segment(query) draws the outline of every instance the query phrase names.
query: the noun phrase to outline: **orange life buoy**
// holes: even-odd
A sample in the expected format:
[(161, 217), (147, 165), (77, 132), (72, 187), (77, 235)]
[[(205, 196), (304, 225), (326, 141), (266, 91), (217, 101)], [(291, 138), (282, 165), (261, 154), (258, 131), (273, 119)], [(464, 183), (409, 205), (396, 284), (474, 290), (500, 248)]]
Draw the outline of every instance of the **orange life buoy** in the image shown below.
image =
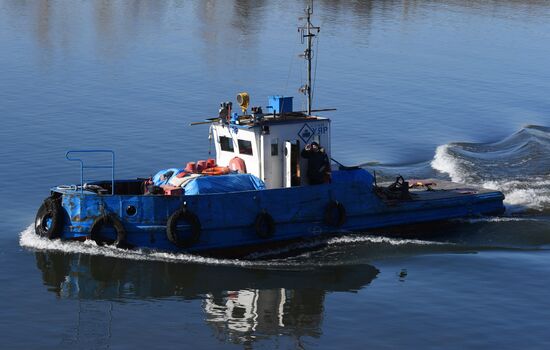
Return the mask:
[(229, 173), (230, 171), (228, 167), (211, 167), (213, 168), (208, 168), (203, 170), (201, 173), (205, 175), (224, 175)]
[(235, 157), (231, 159), (228, 165), (230, 170), (235, 171), (236, 171), (241, 174), (246, 174), (247, 172), (246, 165), (243, 159), (242, 159), (238, 157)]

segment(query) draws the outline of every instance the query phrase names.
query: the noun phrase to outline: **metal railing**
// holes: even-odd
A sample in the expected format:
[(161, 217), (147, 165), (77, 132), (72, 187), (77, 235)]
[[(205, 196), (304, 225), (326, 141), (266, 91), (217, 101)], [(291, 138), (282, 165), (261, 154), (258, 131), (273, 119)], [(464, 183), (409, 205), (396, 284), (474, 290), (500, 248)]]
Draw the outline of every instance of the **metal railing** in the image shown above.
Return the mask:
[[(85, 180), (85, 176), (84, 175), (85, 169), (111, 169), (111, 195), (114, 195), (115, 191), (115, 155), (114, 151), (110, 150), (71, 150), (66, 153), (66, 159), (70, 161), (75, 161), (80, 163), (80, 179), (81, 177), (80, 187), (81, 195), (84, 190)], [(82, 159), (78, 158), (71, 157), (72, 155), (79, 154), (101, 154), (103, 153), (111, 155), (111, 165), (86, 165)], [(88, 179), (87, 182), (93, 182), (98, 181)]]

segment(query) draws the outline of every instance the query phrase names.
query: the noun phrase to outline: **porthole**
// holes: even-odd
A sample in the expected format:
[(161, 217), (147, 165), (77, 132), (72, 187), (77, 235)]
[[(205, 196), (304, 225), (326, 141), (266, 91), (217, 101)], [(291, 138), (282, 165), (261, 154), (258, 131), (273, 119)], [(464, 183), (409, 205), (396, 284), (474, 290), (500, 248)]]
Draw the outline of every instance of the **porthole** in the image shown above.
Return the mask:
[(126, 209), (126, 213), (128, 216), (132, 216), (136, 215), (137, 211), (136, 207), (132, 205), (128, 205)]

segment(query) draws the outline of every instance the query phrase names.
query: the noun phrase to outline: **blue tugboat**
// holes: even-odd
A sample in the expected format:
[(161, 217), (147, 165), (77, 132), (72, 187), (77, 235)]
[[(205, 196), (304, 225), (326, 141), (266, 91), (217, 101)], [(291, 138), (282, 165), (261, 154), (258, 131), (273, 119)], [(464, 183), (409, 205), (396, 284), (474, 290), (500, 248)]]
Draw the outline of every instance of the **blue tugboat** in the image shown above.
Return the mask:
[[(115, 179), (115, 154), (111, 151), (103, 150), (69, 151), (66, 159), (79, 162), (81, 169), (81, 183), (76, 185), (54, 187), (38, 211), (35, 222), (35, 230), (38, 235), (53, 239), (74, 240), (92, 240), (99, 244), (114, 244), (121, 247), (207, 254), (238, 254), (289, 242), (327, 235), (336, 235), (373, 229), (484, 215), (498, 215), (504, 211), (503, 193), (439, 180), (408, 180), (398, 177), (394, 183), (384, 186), (377, 184), (375, 177), (364, 169), (331, 164), (331, 119), (313, 114), (324, 110), (312, 110), (311, 75), (312, 39), (320, 30), (311, 23), (312, 10), (308, 7), (305, 25), (299, 29), (307, 45), (304, 56), (308, 63), (308, 82), (302, 89), (307, 98), (307, 111), (294, 111), (292, 97), (270, 96), (267, 107), (252, 107), (248, 113), (249, 95), (241, 92), (236, 99), (242, 113), (234, 113), (231, 102), (222, 103), (218, 117), (200, 123), (210, 124), (209, 134), (215, 145), (216, 158), (187, 164), (186, 169), (165, 169), (148, 179), (124, 180)], [(111, 180), (85, 183), (85, 172), (91, 168), (101, 168), (111, 171)], [(100, 153), (110, 157), (110, 164), (92, 165), (83, 161), (84, 155)]]

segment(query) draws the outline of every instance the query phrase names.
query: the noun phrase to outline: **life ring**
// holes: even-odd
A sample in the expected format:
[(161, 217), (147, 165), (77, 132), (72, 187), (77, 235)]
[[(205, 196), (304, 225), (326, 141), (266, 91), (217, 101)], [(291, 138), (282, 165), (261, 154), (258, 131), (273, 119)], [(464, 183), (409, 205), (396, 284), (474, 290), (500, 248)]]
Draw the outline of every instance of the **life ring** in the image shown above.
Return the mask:
[[(200, 238), (201, 228), (200, 220), (195, 214), (189, 211), (186, 207), (182, 207), (174, 212), (168, 219), (167, 224), (167, 236), (168, 240), (177, 246), (181, 248), (187, 248), (198, 242)], [(180, 220), (182, 220), (186, 223), (191, 226), (191, 235), (186, 238), (182, 238), (178, 235), (178, 231), (177, 227)]]
[(246, 174), (247, 172), (246, 164), (242, 158), (238, 157), (233, 157), (229, 162), (228, 166), (231, 171), (236, 171), (240, 174)]
[(256, 233), (260, 238), (266, 239), (272, 237), (275, 232), (275, 222), (271, 215), (265, 211), (263, 211), (257, 215), (256, 219), (254, 224)]
[[(95, 219), (91, 226), (90, 231), (90, 238), (97, 244), (101, 246), (107, 244), (115, 244), (116, 247), (125, 247), (127, 244), (127, 233), (122, 223), (116, 214), (112, 213), (108, 213), (100, 216)], [(101, 234), (102, 228), (107, 225), (107, 226), (111, 226), (115, 229), (116, 233), (116, 238), (115, 240), (104, 237)]]
[(341, 227), (345, 223), (346, 217), (346, 212), (345, 208), (342, 203), (335, 200), (331, 200), (327, 206), (325, 210), (325, 215), (324, 220), (326, 225), (337, 227)]
[(229, 173), (230, 171), (228, 167), (214, 167), (210, 168), (204, 169), (201, 173), (205, 175), (225, 175)]
[(45, 199), (38, 211), (35, 220), (35, 231), (37, 235), (51, 239), (57, 238), (61, 235), (62, 223), (60, 197), (55, 198), (52, 196)]

